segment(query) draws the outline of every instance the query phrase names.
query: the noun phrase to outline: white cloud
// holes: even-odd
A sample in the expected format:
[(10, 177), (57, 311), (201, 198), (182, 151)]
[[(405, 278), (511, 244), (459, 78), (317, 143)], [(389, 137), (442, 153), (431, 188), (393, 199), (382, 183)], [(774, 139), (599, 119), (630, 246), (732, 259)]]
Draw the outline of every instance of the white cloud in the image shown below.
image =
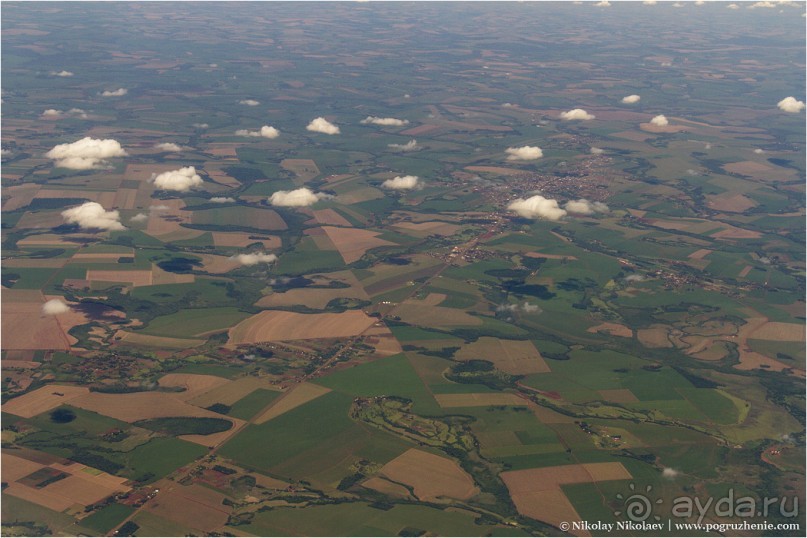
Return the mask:
[(325, 134), (332, 135), (340, 134), (340, 130), (339, 127), (329, 122), (322, 117), (318, 117), (313, 120), (308, 124), (306, 128), (308, 131), (317, 132)]
[(595, 147), (591, 147), (590, 149), (590, 153), (594, 155), (598, 155), (606, 153), (605, 152), (605, 150), (601, 148)]
[(5, 157), (10, 156), (14, 153), (10, 150), (6, 149), (0, 149), (0, 156)]
[(384, 181), (381, 186), (388, 189), (399, 190), (409, 190), (419, 188), (423, 185), (419, 181), (418, 176), (408, 175), (404, 176), (397, 176), (391, 179)]
[(519, 105), (507, 102), (500, 105), (504, 108), (514, 108), (519, 107), (517, 106)]
[(786, 112), (793, 113), (797, 113), (805, 108), (805, 103), (796, 99), (790, 96), (783, 99), (777, 104), (778, 108)]
[(655, 5), (657, 4), (657, 0), (644, 0), (643, 3), (645, 5)]
[(754, 149), (754, 153), (759, 154), (763, 154), (766, 152), (762, 149), (758, 148), (756, 149)]
[(675, 469), (669, 467), (665, 467), (662, 472), (663, 477), (671, 480), (675, 478), (679, 475), (679, 471)]
[(760, 1), (748, 6), (748, 9), (765, 8), (775, 8), (776, 4), (772, 2), (768, 1)]
[(262, 137), (272, 139), (276, 138), (281, 135), (279, 130), (271, 126), (263, 125), (259, 131), (251, 131), (244, 129), (235, 131), (235, 136)]
[(408, 142), (404, 144), (388, 144), (388, 147), (391, 149), (404, 152), (416, 151), (416, 150), (420, 149), (415, 139), (413, 139)]
[(51, 299), (43, 304), (41, 310), (43, 315), (56, 315), (66, 313), (71, 310), (69, 306), (64, 302), (60, 299)]
[(86, 137), (78, 141), (71, 143), (57, 145), (44, 155), (55, 161), (55, 166), (60, 167), (81, 170), (100, 168), (108, 166), (106, 159), (114, 157), (127, 156), (126, 152), (115, 139), (94, 139), (90, 137)]
[(555, 221), (565, 216), (567, 212), (559, 207), (557, 201), (553, 199), (548, 199), (540, 195), (535, 195), (526, 199), (519, 198), (509, 204), (507, 209), (512, 211), (522, 217), (533, 219), (538, 218)]
[(607, 0), (602, 0), (594, 4), (595, 7), (611, 7), (611, 3)]
[(522, 309), (527, 313), (534, 313), (540, 310), (539, 306), (535, 304), (532, 304), (528, 302), (524, 302), (523, 306), (522, 304)]
[(564, 207), (567, 212), (576, 214), (589, 215), (598, 212), (608, 212), (609, 210), (608, 206), (601, 202), (592, 202), (586, 199), (581, 199), (577, 200), (572, 200), (567, 202)]
[(636, 274), (631, 274), (625, 277), (625, 281), (632, 282), (638, 282), (646, 280), (644, 279), (646, 278), (642, 275)]
[(191, 166), (181, 168), (177, 170), (167, 171), (157, 175), (153, 175), (150, 181), (154, 183), (155, 187), (159, 189), (186, 192), (193, 188), (200, 186), (203, 182), (202, 178), (196, 173), (195, 167)]
[(249, 106), (256, 106), (260, 105), (260, 102), (256, 100), (252, 99), (247, 99), (245, 100), (241, 100), (240, 99), (239, 104)]
[(236, 261), (241, 264), (246, 266), (250, 266), (262, 263), (273, 263), (278, 259), (276, 255), (257, 252), (256, 253), (244, 254), (239, 254), (231, 257), (230, 259)]
[(127, 94), (128, 92), (129, 91), (125, 88), (118, 88), (120, 89), (109, 91), (110, 90), (103, 91), (100, 95), (103, 97), (112, 97), (123, 96)]
[(110, 211), (106, 211), (101, 204), (94, 202), (85, 202), (85, 204), (62, 211), (61, 214), (67, 224), (76, 224), (85, 229), (120, 230), (126, 229), (120, 222), (120, 213), (116, 210)]
[(192, 124), (193, 127), (199, 129), (205, 129), (209, 128), (209, 124), (205, 123), (196, 123)]
[(705, 4), (705, 1), (703, 0), (696, 0), (693, 5), (700, 6)]
[(582, 109), (573, 109), (566, 112), (562, 112), (560, 115), (561, 119), (566, 120), (591, 120), (596, 117)]
[(156, 205), (150, 205), (148, 209), (151, 211), (156, 211), (167, 210), (171, 208), (167, 205), (163, 204), (160, 204)]
[(272, 194), (268, 200), (272, 206), (287, 207), (303, 207), (312, 205), (323, 198), (329, 197), (322, 193), (315, 193), (307, 188), (301, 188), (290, 191), (278, 191)]
[(141, 222), (145, 222), (149, 218), (147, 214), (141, 213), (139, 213), (134, 216), (130, 218), (130, 222), (140, 223)]
[(667, 119), (664, 115), (657, 115), (651, 119), (649, 123), (661, 127), (667, 126), (669, 123)]
[(211, 199), (210, 197), (210, 202), (217, 203), (232, 203), (236, 201), (234, 198), (230, 197), (212, 197)]
[(372, 116), (369, 116), (360, 122), (363, 124), (372, 124), (384, 126), (401, 126), (406, 125), (410, 122), (408, 120), (404, 120), (393, 118), (384, 118)]
[(727, 6), (728, 9), (736, 10), (740, 8), (739, 7), (737, 4), (732, 3)]
[(684, 6), (684, 5), (678, 2), (677, 2), (673, 4), (672, 3), (672, 7), (677, 8), (683, 8)]
[(42, 114), (43, 117), (61, 118), (64, 117), (75, 117), (85, 119), (88, 117), (86, 113), (83, 109), (76, 108), (72, 108), (66, 112), (61, 110), (55, 109), (46, 109)]
[(174, 143), (159, 143), (154, 145), (154, 148), (166, 152), (181, 152), (184, 148), (178, 144)]
[(631, 95), (625, 96), (621, 101), (622, 103), (627, 104), (632, 104), (638, 102), (642, 98), (638, 95), (634, 94)]
[(56, 71), (49, 72), (52, 76), (63, 77), (70, 77), (74, 76), (74, 73), (69, 71), (64, 70), (56, 72)]
[(506, 149), (505, 151), (508, 155), (506, 159), (509, 161), (522, 161), (535, 160), (544, 156), (541, 148), (534, 146), (523, 146), (521, 147), (511, 147)]

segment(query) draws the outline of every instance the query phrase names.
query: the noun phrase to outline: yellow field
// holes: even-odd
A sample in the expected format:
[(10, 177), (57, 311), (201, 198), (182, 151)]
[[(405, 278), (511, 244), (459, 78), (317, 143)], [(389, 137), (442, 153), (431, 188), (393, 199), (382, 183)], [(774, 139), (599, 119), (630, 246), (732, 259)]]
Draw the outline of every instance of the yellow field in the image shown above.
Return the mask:
[(590, 327), (585, 331), (591, 333), (605, 332), (613, 336), (617, 336), (631, 338), (633, 337), (633, 331), (626, 326), (615, 323), (607, 322), (594, 326)]
[(394, 227), (403, 229), (409, 232), (417, 232), (424, 235), (437, 235), (450, 236), (457, 232), (461, 227), (457, 225), (438, 221), (428, 221), (424, 222), (400, 222), (393, 224)]
[(206, 341), (199, 339), (193, 339), (177, 338), (154, 336), (120, 330), (115, 333), (115, 338), (130, 345), (157, 348), (180, 349), (186, 349), (202, 345)]
[(269, 408), (253, 422), (256, 424), (261, 424), (267, 421), (317, 398), (331, 391), (331, 389), (310, 383), (306, 382), (298, 385), (289, 390), (287, 393), (275, 400), (270, 408)]
[(226, 524), (232, 509), (221, 503), (226, 496), (213, 490), (196, 484), (188, 486), (171, 483), (172, 485), (162, 488), (159, 494), (148, 504), (146, 510), (153, 514), (205, 534)]
[(324, 225), (330, 225), (352, 227), (352, 224), (348, 220), (332, 209), (325, 209), (321, 210), (312, 210), (312, 213), (317, 222)]
[(70, 475), (40, 488), (31, 487), (18, 481), (36, 471), (45, 467), (44, 463), (36, 462), (20, 456), (9, 454), (4, 450), (2, 457), (3, 479), (9, 486), (2, 492), (60, 512), (74, 506), (82, 507), (93, 504), (117, 492), (126, 492), (132, 488), (123, 485), (127, 479), (111, 475), (75, 462), (70, 462), (65, 464), (54, 462), (47, 466)]
[(25, 418), (30, 418), (55, 408), (63, 404), (70, 402), (79, 397), (90, 393), (87, 387), (81, 387), (66, 385), (48, 385), (10, 400), (1, 406), (3, 411)]
[(476, 326), (483, 324), (480, 319), (467, 313), (463, 310), (451, 308), (435, 306), (430, 306), (427, 301), (413, 299), (409, 299), (394, 308), (394, 315), (398, 316), (404, 321), (411, 324), (420, 326), (431, 327)]
[(85, 280), (92, 282), (119, 282), (130, 283), (133, 287), (144, 286), (148, 286), (153, 284), (152, 271), (148, 270), (94, 270), (88, 269), (86, 272)]
[(500, 474), (507, 487), (519, 513), (537, 520), (543, 521), (557, 526), (563, 521), (579, 521), (580, 517), (561, 489), (561, 485), (619, 480), (629, 480), (633, 476), (618, 462), (578, 464), (504, 472)]
[(481, 337), (474, 343), (465, 345), (455, 354), (455, 358), (462, 360), (472, 360), (476, 359), (490, 361), (499, 369), (510, 374), (521, 375), (550, 372), (550, 369), (531, 341), (504, 340), (492, 337)]
[[(250, 234), (241, 232), (212, 232), (214, 245), (218, 247), (245, 247), (251, 244), (258, 242), (262, 243), (265, 249), (276, 249), (282, 247), (282, 242), (280, 238), (276, 236)], [(265, 239), (252, 239), (251, 236), (261, 237)]]
[(351, 228), (340, 228), (329, 226), (323, 226), (322, 228), (336, 247), (346, 264), (352, 263), (358, 260), (370, 249), (382, 246), (394, 245), (395, 244), (377, 237), (380, 233), (366, 230)]
[(792, 323), (774, 322), (767, 322), (748, 336), (750, 338), (765, 340), (772, 340), (794, 342), (805, 341), (805, 325)]
[(510, 406), (522, 406), (526, 405), (526, 401), (514, 394), (508, 393), (468, 393), (464, 394), (435, 394), (434, 396), (441, 407), (445, 408), (449, 407)]
[(186, 403), (180, 399), (182, 393), (152, 392), (144, 392), (117, 394), (110, 394), (94, 392), (88, 392), (70, 399), (71, 405), (85, 409), (130, 423), (142, 420), (167, 417), (196, 417), (227, 418), (235, 423), (237, 420)]
[(338, 314), (327, 313), (319, 314), (302, 314), (284, 311), (264, 311), (248, 318), (230, 329), (228, 343), (233, 344), (343, 337), (359, 335), (374, 324), (377, 320), (360, 311), (349, 310)]
[[(59, 321), (59, 316), (46, 316), (41, 313), (42, 304), (46, 301), (40, 292), (34, 290), (30, 297), (20, 301), (15, 301), (9, 290), (3, 290), (2, 315), (1, 323), (4, 349), (29, 350), (47, 349), (56, 350), (69, 350), (70, 342)], [(36, 297), (36, 303), (29, 299)]]
[(175, 393), (177, 398), (186, 401), (190, 400), (223, 385), (230, 384), (230, 380), (221, 377), (209, 375), (193, 374), (169, 373), (158, 380), (158, 384), (162, 387), (184, 387), (186, 390), (180, 393)]
[(453, 460), (414, 448), (408, 450), (401, 455), (389, 462), (379, 471), (379, 475), (387, 478), (395, 482), (406, 484), (412, 487), (419, 500), (438, 502), (443, 498), (466, 500), (476, 495), (479, 491), (471, 477)]
[(250, 377), (242, 377), (217, 386), (210, 390), (199, 394), (186, 400), (193, 405), (200, 407), (205, 408), (217, 403), (221, 403), (227, 405), (232, 405), (255, 390), (260, 389), (279, 390), (271, 384), (268, 379), (249, 376)]

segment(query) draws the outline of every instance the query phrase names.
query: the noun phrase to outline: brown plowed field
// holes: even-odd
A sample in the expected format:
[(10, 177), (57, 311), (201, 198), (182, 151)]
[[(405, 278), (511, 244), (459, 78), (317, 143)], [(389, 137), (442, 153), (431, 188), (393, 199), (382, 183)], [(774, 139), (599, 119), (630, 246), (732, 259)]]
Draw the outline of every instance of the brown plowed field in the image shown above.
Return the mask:
[(376, 318), (369, 317), (361, 311), (349, 310), (343, 313), (303, 314), (285, 311), (264, 311), (248, 318), (230, 329), (228, 344), (234, 344), (344, 337), (359, 335), (376, 322)]

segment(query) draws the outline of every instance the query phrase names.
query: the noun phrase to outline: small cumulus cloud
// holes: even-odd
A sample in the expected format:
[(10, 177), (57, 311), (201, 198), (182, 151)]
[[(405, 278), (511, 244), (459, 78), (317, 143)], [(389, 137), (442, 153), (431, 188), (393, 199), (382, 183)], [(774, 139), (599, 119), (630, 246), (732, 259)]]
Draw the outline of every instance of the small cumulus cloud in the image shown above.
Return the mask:
[(57, 145), (44, 155), (55, 162), (55, 166), (79, 170), (86, 170), (107, 167), (106, 159), (128, 155), (119, 142), (113, 139), (95, 139), (88, 136), (76, 142)]
[(381, 186), (384, 188), (395, 190), (410, 190), (423, 187), (419, 180), (418, 176), (408, 175), (405, 176), (397, 176), (391, 179), (384, 181)]
[(340, 134), (340, 130), (339, 127), (322, 117), (318, 117), (313, 120), (307, 125), (306, 130), (313, 132), (317, 132), (325, 134), (332, 135)]
[(245, 254), (239, 254), (231, 257), (230, 259), (242, 264), (240, 265), (251, 266), (261, 263), (267, 263), (267, 264), (275, 262), (278, 258), (275, 254), (270, 254), (258, 252)]
[(560, 113), (560, 118), (568, 121), (575, 120), (591, 120), (596, 117), (582, 109), (572, 109), (572, 110)]
[(607, 0), (602, 0), (594, 4), (595, 7), (611, 7), (611, 3)]
[(796, 99), (796, 98), (790, 96), (785, 98), (778, 102), (777, 107), (783, 111), (790, 113), (797, 113), (805, 108), (805, 103)]
[(138, 223), (145, 222), (149, 218), (147, 214), (141, 213), (139, 213), (129, 219), (131, 223), (132, 222)]
[(657, 4), (657, 0), (644, 0), (643, 3), (645, 5), (655, 5)]
[(209, 124), (205, 123), (196, 123), (192, 124), (193, 127), (199, 129), (205, 129), (209, 128)]
[(167, 171), (157, 175), (153, 175), (150, 181), (154, 183), (155, 187), (159, 189), (186, 192), (191, 189), (202, 185), (203, 181), (201, 177), (196, 173), (195, 167), (191, 166), (181, 168), (177, 170)]
[(43, 117), (54, 118), (74, 117), (75, 118), (86, 119), (88, 116), (84, 110), (79, 108), (72, 108), (65, 112), (61, 110), (55, 109), (46, 109), (42, 114)]
[(56, 315), (66, 313), (71, 310), (69, 306), (64, 302), (60, 299), (51, 299), (43, 304), (41, 310), (43, 315)]
[(759, 154), (763, 154), (766, 152), (762, 149), (758, 148), (756, 149), (754, 149), (754, 153)]
[(420, 147), (415, 139), (413, 139), (408, 142), (404, 144), (397, 144), (393, 143), (388, 145), (389, 148), (397, 151), (406, 152), (417, 151)]
[(769, 8), (775, 8), (776, 4), (772, 2), (768, 1), (758, 1), (760, 2), (756, 2), (748, 7), (748, 9)]
[(737, 4), (733, 3), (727, 6), (728, 9), (735, 10), (740, 9), (740, 8)]
[(522, 309), (527, 313), (534, 313), (538, 312), (540, 309), (539, 305), (528, 303), (530, 302), (524, 302), (522, 306)]
[(409, 121), (390, 117), (384, 118), (372, 116), (369, 116), (360, 122), (363, 124), (371, 124), (383, 126), (402, 126), (407, 125)]
[(244, 129), (235, 131), (235, 136), (261, 137), (271, 139), (277, 138), (280, 134), (279, 130), (271, 126), (263, 125), (260, 130), (256, 131), (251, 131)]
[(0, 149), (0, 156), (5, 157), (11, 156), (14, 153), (10, 150), (6, 149)]
[(70, 77), (74, 76), (74, 73), (66, 70), (62, 70), (60, 71), (52, 71), (51, 70), (50, 75), (60, 77)]
[(565, 210), (560, 208), (556, 200), (546, 198), (540, 195), (535, 195), (526, 199), (519, 198), (509, 204), (507, 209), (514, 212), (520, 216), (525, 218), (534, 219), (538, 218), (548, 220), (556, 221), (568, 214)]
[(328, 198), (328, 195), (321, 193), (315, 193), (307, 188), (302, 188), (290, 191), (278, 191), (272, 194), (268, 200), (271, 205), (282, 207), (304, 207), (312, 205), (321, 199)]
[(606, 153), (605, 152), (605, 150), (601, 148), (595, 147), (591, 147), (590, 149), (590, 153), (594, 155), (598, 155)]
[(565, 210), (570, 213), (588, 215), (595, 213), (601, 213), (608, 212), (609, 210), (608, 206), (601, 202), (593, 202), (585, 199), (568, 201), (564, 206)]
[(511, 147), (506, 149), (507, 157), (507, 161), (522, 161), (535, 160), (544, 156), (541, 148), (534, 146), (523, 146), (521, 147)]
[(239, 104), (247, 106), (256, 106), (260, 105), (260, 102), (256, 100), (252, 99), (244, 99), (246, 100), (241, 100), (240, 99)]
[(116, 90), (106, 90), (99, 94), (103, 97), (114, 97), (123, 96), (128, 93), (128, 89), (124, 88), (119, 88)]
[(170, 209), (170, 207), (164, 204), (159, 204), (157, 205), (150, 205), (148, 209), (151, 211), (159, 211), (166, 210)]
[(84, 229), (119, 230), (127, 229), (120, 222), (120, 213), (116, 210), (106, 211), (101, 204), (94, 202), (85, 202), (85, 204), (62, 211), (61, 214), (67, 224), (75, 224)]
[(184, 148), (178, 144), (174, 143), (159, 143), (154, 145), (154, 148), (166, 152), (180, 152), (184, 150)]
[(662, 472), (662, 476), (667, 479), (671, 479), (670, 480), (674, 479), (679, 475), (679, 471), (675, 469), (669, 467), (665, 467)]
[(667, 126), (669, 123), (667, 118), (663, 115), (657, 115), (651, 119), (649, 123), (653, 125), (655, 125), (661, 127)]
[(625, 281), (630, 282), (640, 282), (645, 280), (645, 277), (642, 275), (636, 274), (632, 274), (625, 277)]
[(625, 104), (632, 104), (640, 101), (641, 97), (639, 95), (634, 94), (630, 95), (629, 95), (622, 98), (621, 102)]
[(518, 104), (515, 104), (507, 102), (500, 105), (504, 108), (515, 108), (519, 106)]
[(210, 197), (210, 202), (217, 203), (232, 203), (236, 202), (235, 198), (229, 197), (212, 197), (211, 199)]

